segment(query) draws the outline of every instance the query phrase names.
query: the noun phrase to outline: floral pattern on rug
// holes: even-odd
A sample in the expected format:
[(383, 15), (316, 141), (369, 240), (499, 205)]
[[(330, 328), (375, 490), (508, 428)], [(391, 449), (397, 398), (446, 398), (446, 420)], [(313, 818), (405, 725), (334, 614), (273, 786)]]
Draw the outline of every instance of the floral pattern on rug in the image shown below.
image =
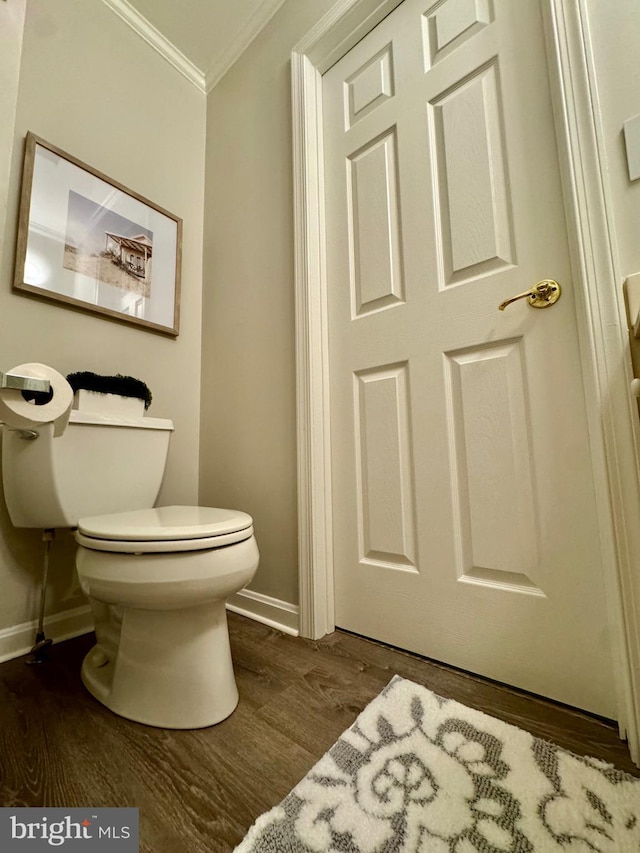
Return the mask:
[(415, 683), (395, 677), (283, 802), (258, 820), (236, 853), (428, 853), (517, 853), (565, 851), (572, 853), (638, 853), (640, 849), (640, 781), (594, 759), (578, 757), (521, 730), (455, 702), (441, 698)]

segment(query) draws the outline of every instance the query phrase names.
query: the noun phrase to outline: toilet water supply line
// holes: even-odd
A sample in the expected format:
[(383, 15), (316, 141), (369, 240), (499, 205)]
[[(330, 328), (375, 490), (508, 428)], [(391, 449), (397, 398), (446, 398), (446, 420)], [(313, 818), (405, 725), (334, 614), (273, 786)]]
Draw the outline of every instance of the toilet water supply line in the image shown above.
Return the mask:
[(51, 544), (55, 536), (55, 529), (44, 529), (42, 538), (45, 545), (43, 563), (43, 570), (41, 586), (40, 609), (35, 644), (31, 650), (26, 660), (28, 665), (43, 663), (48, 659), (48, 651), (54, 641), (45, 637), (44, 626), (44, 614), (45, 606)]

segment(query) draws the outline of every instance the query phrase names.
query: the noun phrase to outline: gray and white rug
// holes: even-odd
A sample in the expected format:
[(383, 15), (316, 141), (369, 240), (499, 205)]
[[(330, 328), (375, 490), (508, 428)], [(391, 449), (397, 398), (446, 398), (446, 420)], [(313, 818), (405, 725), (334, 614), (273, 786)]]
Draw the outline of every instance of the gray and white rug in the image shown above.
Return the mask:
[(438, 697), (422, 686), (396, 676), (280, 805), (259, 818), (235, 853), (515, 853), (567, 851), (574, 853), (638, 853), (640, 849), (640, 781), (597, 760), (578, 757), (521, 730), (458, 703)]

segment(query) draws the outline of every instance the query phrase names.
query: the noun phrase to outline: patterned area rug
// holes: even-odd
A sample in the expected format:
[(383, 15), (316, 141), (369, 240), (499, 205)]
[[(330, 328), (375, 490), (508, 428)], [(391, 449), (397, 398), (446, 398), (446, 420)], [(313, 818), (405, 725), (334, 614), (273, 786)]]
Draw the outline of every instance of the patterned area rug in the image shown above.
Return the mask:
[(258, 819), (235, 853), (490, 853), (516, 853), (566, 851), (573, 853), (638, 853), (640, 849), (640, 781), (599, 761), (574, 755), (514, 727), (451, 700), (442, 699), (421, 686), (396, 676), (280, 805)]

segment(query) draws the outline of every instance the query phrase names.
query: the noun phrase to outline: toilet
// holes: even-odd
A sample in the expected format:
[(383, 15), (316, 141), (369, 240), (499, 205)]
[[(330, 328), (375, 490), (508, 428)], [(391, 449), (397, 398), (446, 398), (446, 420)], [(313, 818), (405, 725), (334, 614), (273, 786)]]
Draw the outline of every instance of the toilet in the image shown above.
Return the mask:
[(83, 660), (81, 678), (88, 691), (115, 714), (147, 725), (179, 729), (193, 729), (214, 725), (233, 713), (238, 701), (226, 620), (226, 599), (252, 581), (259, 558), (251, 517), (242, 511), (196, 506), (153, 507), (162, 482), (173, 424), (169, 419), (118, 417), (98, 412), (73, 410), (64, 434), (54, 437), (54, 424), (47, 423), (28, 430), (3, 427), (2, 460), (5, 501), (15, 527), (76, 528), (77, 566), (80, 585), (90, 601), (95, 623), (96, 643)]

